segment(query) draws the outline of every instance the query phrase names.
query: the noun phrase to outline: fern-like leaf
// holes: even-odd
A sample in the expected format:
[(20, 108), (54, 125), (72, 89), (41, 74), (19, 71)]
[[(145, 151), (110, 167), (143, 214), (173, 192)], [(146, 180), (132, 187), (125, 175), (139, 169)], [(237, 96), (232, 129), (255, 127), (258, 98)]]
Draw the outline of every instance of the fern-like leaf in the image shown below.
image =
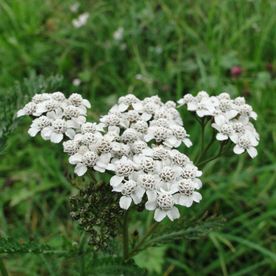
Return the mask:
[(22, 83), (16, 82), (11, 88), (4, 90), (0, 90), (0, 152), (3, 150), (8, 136), (16, 126), (16, 112), (21, 108), (29, 101), (34, 94), (57, 90), (60, 86), (62, 82), (62, 77), (57, 75), (55, 76), (51, 76), (47, 78), (43, 76), (37, 75), (33, 72), (29, 77), (24, 79)]
[(93, 261), (90, 267), (92, 268), (91, 275), (100, 276), (121, 275), (141, 276), (146, 275), (146, 274), (145, 270), (140, 268), (132, 262), (125, 263), (122, 258), (112, 257), (103, 257), (105, 258), (100, 258)]
[(199, 218), (201, 219), (187, 221), (187, 219), (183, 218), (180, 219), (167, 226), (167, 225), (163, 227), (157, 228), (157, 230), (151, 237), (144, 245), (143, 248), (169, 243), (176, 240), (187, 239), (199, 239), (207, 236), (210, 232), (215, 231), (221, 229), (224, 223), (225, 219), (221, 217), (217, 217)]

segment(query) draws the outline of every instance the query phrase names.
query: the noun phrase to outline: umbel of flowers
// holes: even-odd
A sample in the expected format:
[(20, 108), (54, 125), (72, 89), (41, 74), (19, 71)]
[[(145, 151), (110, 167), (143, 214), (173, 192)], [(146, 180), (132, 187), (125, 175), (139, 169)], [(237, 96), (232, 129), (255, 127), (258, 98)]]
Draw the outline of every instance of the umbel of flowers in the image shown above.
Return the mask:
[(177, 102), (181, 105), (186, 105), (188, 110), (196, 113), (200, 117), (208, 117), (213, 119), (213, 123), (210, 125), (217, 131), (216, 140), (222, 141), (231, 140), (235, 145), (233, 149), (235, 154), (240, 154), (247, 151), (251, 158), (257, 157), (257, 151), (255, 147), (259, 144), (259, 135), (254, 126), (250, 121), (257, 119), (257, 115), (253, 110), (251, 106), (247, 104), (244, 97), (238, 97), (234, 99), (231, 99), (229, 94), (224, 92), (216, 96), (209, 96), (207, 92), (201, 91), (195, 97), (190, 94), (187, 94)]
[[(199, 177), (203, 174), (186, 154), (180, 152), (177, 148), (182, 144), (187, 148), (193, 145), (185, 129), (180, 115), (176, 108), (176, 103), (172, 101), (162, 102), (158, 96), (148, 97), (142, 100), (131, 94), (119, 98), (118, 102), (101, 118), (99, 123), (86, 122), (87, 110), (91, 104), (79, 94), (74, 93), (67, 99), (62, 92), (55, 92), (51, 94), (45, 93), (35, 95), (17, 114), (18, 116), (29, 115), (34, 117), (28, 133), (33, 136), (40, 134), (43, 139), (56, 143), (63, 142), (64, 151), (69, 157), (69, 163), (75, 166), (74, 171), (78, 176), (82, 176), (89, 170), (93, 170), (103, 173), (107, 172), (114, 174), (110, 179), (112, 191), (120, 194), (119, 206), (123, 209), (128, 209), (131, 205), (144, 203), (147, 210), (154, 211), (154, 219), (159, 222), (167, 216), (170, 220), (178, 219), (180, 215), (177, 206), (191, 207), (194, 202), (199, 202), (202, 198), (198, 190), (203, 186)], [(188, 109), (195, 112), (200, 117), (207, 116), (214, 119), (212, 125), (218, 132), (217, 139), (221, 141), (229, 139), (235, 143), (234, 152), (240, 154), (246, 150), (252, 158), (257, 154), (255, 147), (258, 143), (259, 137), (254, 127), (250, 122), (250, 118), (256, 119), (256, 114), (242, 97), (231, 100), (229, 94), (225, 93), (211, 97), (205, 92), (201, 92), (195, 97), (189, 94), (185, 95), (178, 103), (182, 105), (187, 105)]]

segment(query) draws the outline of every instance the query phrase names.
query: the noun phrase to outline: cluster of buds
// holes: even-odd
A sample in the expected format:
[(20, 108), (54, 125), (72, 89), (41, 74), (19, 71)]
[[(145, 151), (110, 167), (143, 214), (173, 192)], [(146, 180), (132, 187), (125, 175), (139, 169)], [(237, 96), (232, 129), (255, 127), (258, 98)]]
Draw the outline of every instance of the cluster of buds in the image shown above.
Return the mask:
[(89, 243), (92, 245), (94, 249), (109, 249), (111, 246), (111, 241), (116, 235), (119, 228), (119, 218), (123, 215), (124, 211), (117, 205), (118, 197), (115, 196), (111, 198), (109, 195), (109, 187), (106, 185), (95, 185), (93, 184), (80, 191), (77, 195), (71, 197), (70, 200), (71, 211), (70, 214), (73, 219), (77, 221), (81, 228), (89, 234)]
[(247, 104), (244, 97), (238, 97), (232, 100), (229, 94), (224, 92), (216, 96), (210, 96), (206, 91), (201, 91), (195, 97), (190, 94), (187, 94), (177, 102), (181, 105), (186, 105), (188, 110), (196, 113), (200, 118), (207, 117), (213, 120), (211, 126), (217, 131), (216, 140), (223, 141), (231, 140), (235, 145), (233, 149), (235, 154), (240, 154), (247, 151), (251, 158), (256, 157), (257, 153), (256, 147), (259, 142), (259, 135), (254, 126), (250, 121), (251, 119), (255, 120), (257, 119), (257, 115), (249, 104)]

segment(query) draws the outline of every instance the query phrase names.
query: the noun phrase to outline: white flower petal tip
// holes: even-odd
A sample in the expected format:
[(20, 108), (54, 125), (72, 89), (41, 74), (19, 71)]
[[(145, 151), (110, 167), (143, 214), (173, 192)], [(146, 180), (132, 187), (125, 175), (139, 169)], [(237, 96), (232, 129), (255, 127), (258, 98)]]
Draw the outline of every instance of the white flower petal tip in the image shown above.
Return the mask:
[(120, 199), (119, 204), (121, 208), (126, 210), (129, 209), (129, 208), (131, 204), (132, 200), (131, 198), (126, 196), (122, 196)]
[(161, 222), (166, 216), (167, 215), (166, 212), (161, 210), (162, 209), (157, 208), (155, 211), (154, 215), (154, 219), (158, 222)]

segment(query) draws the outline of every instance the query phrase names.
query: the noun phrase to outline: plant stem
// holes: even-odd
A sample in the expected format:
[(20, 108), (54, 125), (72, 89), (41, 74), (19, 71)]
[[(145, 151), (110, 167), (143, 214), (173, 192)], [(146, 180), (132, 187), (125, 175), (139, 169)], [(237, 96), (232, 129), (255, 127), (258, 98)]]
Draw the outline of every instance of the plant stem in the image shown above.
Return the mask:
[(204, 160), (203, 161), (198, 163), (197, 166), (204, 165), (220, 157), (223, 152), (223, 149), (225, 145), (226, 145), (228, 141), (225, 143), (221, 143), (220, 146), (219, 152), (214, 156), (208, 159)]
[(197, 160), (196, 163), (199, 163), (203, 157), (208, 151), (209, 149), (216, 140), (215, 138), (216, 134), (214, 131), (212, 137), (210, 141), (202, 152), (201, 152), (196, 160)]
[(204, 138), (205, 132), (205, 118), (202, 118), (201, 123), (201, 154), (203, 151), (205, 142)]
[(158, 225), (158, 223), (156, 222), (152, 224), (148, 229), (143, 237), (136, 245), (129, 254), (127, 258), (127, 260), (128, 260), (137, 254), (146, 240), (154, 231)]
[(2, 276), (8, 276), (9, 275), (4, 263), (1, 257), (0, 259), (0, 271)]
[(123, 258), (126, 260), (128, 258), (129, 246), (129, 241), (128, 224), (128, 210), (127, 210), (124, 215), (123, 222), (123, 234), (122, 232), (123, 236)]

